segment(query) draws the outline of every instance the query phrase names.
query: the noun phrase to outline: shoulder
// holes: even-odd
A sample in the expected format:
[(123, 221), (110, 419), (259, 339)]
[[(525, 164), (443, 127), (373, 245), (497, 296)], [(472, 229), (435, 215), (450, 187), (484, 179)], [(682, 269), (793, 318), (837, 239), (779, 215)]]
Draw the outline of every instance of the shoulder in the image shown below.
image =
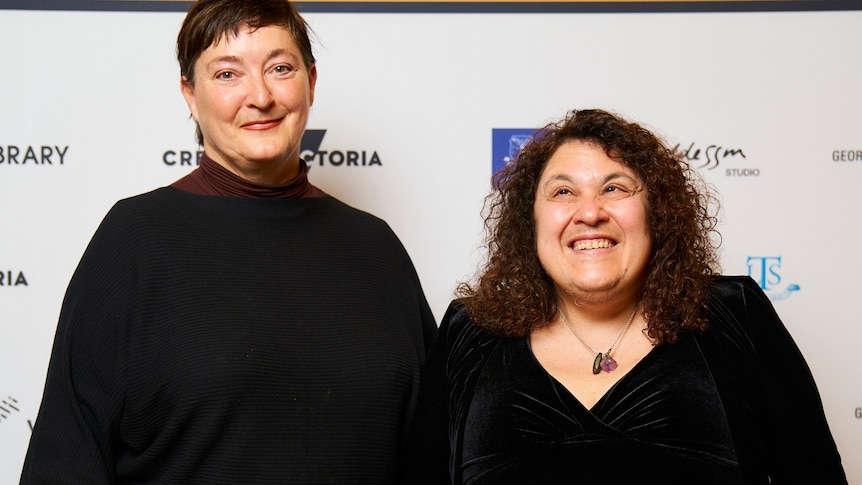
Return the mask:
[(174, 204), (181, 203), (185, 195), (195, 195), (173, 187), (162, 187), (147, 192), (121, 199), (115, 205), (115, 207), (131, 209), (157, 206), (163, 204)]
[(751, 277), (738, 275), (729, 276), (725, 275), (721, 275), (715, 277), (712, 283), (709, 299), (714, 299), (728, 301), (738, 300), (743, 301), (750, 297), (768, 299), (763, 291)]
[(323, 197), (321, 210), (319, 216), (321, 225), (330, 229), (335, 233), (349, 235), (350, 243), (356, 247), (375, 247), (379, 251), (386, 254), (388, 260), (405, 263), (410, 259), (400, 238), (387, 221), (371, 213), (347, 204), (330, 195)]
[(450, 303), (441, 321), (440, 327), (441, 331), (449, 338), (456, 338), (461, 335), (468, 334), (481, 334), (482, 330), (472, 321), (466, 308), (460, 300), (453, 300)]
[(450, 304), (442, 320), (438, 330), (436, 346), (445, 347), (446, 351), (450, 358), (462, 355), (469, 354), (475, 357), (482, 355), (482, 350), (494, 346), (504, 338), (495, 335), (475, 324), (471, 318), (465, 306), (457, 300), (453, 300)]
[(754, 280), (746, 276), (719, 276), (714, 281), (706, 305), (705, 313), (710, 326), (706, 333), (711, 336), (710, 340), (718, 341), (751, 355), (763, 350), (767, 346), (791, 345), (792, 339), (768, 297)]
[(707, 301), (707, 312), (711, 325), (715, 319), (719, 322), (730, 320), (739, 323), (744, 323), (762, 317), (778, 318), (768, 297), (752, 278), (745, 276), (717, 276), (713, 281)]
[(122, 199), (114, 203), (102, 219), (95, 233), (90, 245), (98, 244), (100, 240), (107, 239), (114, 245), (121, 244), (125, 241), (134, 241), (140, 234), (141, 228), (147, 226), (148, 219), (156, 224), (161, 220), (164, 213), (176, 211), (166, 211), (160, 208), (167, 204), (165, 199), (166, 193), (165, 189), (157, 189), (150, 192)]
[(179, 189), (168, 187), (163, 187), (148, 192), (121, 199), (112, 206), (105, 218), (106, 222), (118, 222), (131, 218), (143, 218), (167, 212), (175, 213), (186, 205), (183, 201), (184, 192)]
[(325, 209), (329, 211), (332, 215), (376, 230), (382, 230), (388, 232), (392, 232), (388, 224), (381, 218), (367, 211), (354, 207), (330, 195), (321, 198), (321, 202), (325, 205)]

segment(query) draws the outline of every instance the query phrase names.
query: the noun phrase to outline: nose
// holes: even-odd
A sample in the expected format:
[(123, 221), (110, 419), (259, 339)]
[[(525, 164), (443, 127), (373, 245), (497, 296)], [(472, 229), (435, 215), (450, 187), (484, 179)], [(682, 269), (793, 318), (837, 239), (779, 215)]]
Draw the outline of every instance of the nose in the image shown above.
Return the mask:
[(573, 223), (581, 223), (593, 226), (608, 219), (608, 215), (605, 209), (603, 200), (598, 196), (587, 196), (581, 198), (578, 202), (574, 204), (574, 211), (572, 217)]
[(274, 97), (265, 77), (263, 76), (249, 76), (249, 90), (247, 98), (247, 103), (250, 107), (254, 107), (258, 109), (267, 109), (274, 103)]

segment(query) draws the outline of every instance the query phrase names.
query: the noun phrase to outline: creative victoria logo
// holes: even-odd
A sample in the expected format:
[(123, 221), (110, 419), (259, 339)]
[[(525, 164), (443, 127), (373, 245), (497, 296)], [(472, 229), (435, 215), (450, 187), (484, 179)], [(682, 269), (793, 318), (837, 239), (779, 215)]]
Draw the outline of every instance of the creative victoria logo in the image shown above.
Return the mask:
[[(352, 166), (361, 167), (382, 166), (382, 161), (377, 151), (364, 149), (357, 150), (347, 149), (340, 149), (322, 150), (321, 145), (328, 130), (322, 129), (310, 129), (305, 131), (300, 145), (300, 157), (307, 161), (310, 167), (317, 166), (347, 167)], [(183, 166), (187, 167), (199, 165), (203, 150), (167, 150), (163, 153), (162, 160), (165, 165), (172, 166)]]
[(492, 131), (492, 174), (496, 174), (515, 158), (520, 150), (532, 137), (536, 131), (536, 128), (502, 129), (494, 128)]
[(166, 150), (162, 156), (162, 160), (165, 165), (172, 166), (186, 167), (197, 166), (200, 164), (200, 160), (203, 154), (203, 150), (181, 150), (177, 151), (171, 150)]
[(0, 287), (30, 286), (22, 270), (6, 270), (4, 271), (0, 270)]
[(47, 145), (34, 146), (30, 145), (23, 146), (19, 145), (0, 145), (0, 165), (18, 165), (51, 166), (64, 165), (69, 146)]
[(749, 256), (746, 262), (748, 269), (748, 275), (754, 279), (764, 291), (772, 301), (776, 301), (785, 299), (789, 297), (794, 293), (800, 290), (800, 286), (796, 283), (784, 284), (781, 272), (782, 256)]
[(336, 167), (349, 166), (365, 167), (376, 166), (382, 166), (382, 161), (378, 154), (375, 150), (362, 149), (358, 150), (344, 149), (345, 148), (326, 150), (321, 150), (322, 142), (327, 132), (325, 129), (306, 130), (301, 143), (301, 151), (300, 156), (309, 163), (310, 166), (332, 166)]

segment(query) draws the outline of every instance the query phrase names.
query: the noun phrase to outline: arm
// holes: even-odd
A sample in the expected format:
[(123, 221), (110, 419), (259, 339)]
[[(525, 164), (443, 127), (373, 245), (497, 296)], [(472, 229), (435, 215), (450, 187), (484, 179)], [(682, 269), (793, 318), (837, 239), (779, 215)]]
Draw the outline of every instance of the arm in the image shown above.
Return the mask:
[(760, 372), (760, 393), (768, 459), (768, 472), (774, 485), (790, 483), (807, 484), (847, 484), (839, 455), (825, 417), (819, 393), (812, 375), (801, 353), (765, 294), (752, 280), (746, 279), (743, 284), (743, 295), (748, 331), (757, 356), (756, 366)]
[(447, 394), (446, 363), (448, 351), (447, 343), (451, 316), (457, 309), (453, 303), (448, 309), (438, 330), (424, 365), (418, 409), (408, 445), (408, 475), (402, 483), (421, 485), (437, 485), (450, 483), (449, 466), (451, 451), (448, 432), (450, 427), (449, 422)]
[(64, 299), (57, 328), (42, 401), (28, 449), (21, 478), (21, 484), (40, 483), (88, 484), (113, 483), (114, 450), (123, 395), (119, 356), (123, 355), (121, 344), (121, 330), (128, 308), (123, 308), (128, 300), (126, 290), (131, 287), (134, 278), (125, 257), (122, 241), (111, 235), (124, 232), (110, 229), (113, 225), (109, 214), (89, 245), (71, 280)]

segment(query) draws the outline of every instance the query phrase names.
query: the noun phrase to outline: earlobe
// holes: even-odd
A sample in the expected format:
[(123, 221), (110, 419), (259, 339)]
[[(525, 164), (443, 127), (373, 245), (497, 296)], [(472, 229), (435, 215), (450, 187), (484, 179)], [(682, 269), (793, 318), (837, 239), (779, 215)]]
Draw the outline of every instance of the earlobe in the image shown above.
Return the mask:
[(192, 118), (197, 121), (197, 114), (194, 91), (194, 87), (192, 83), (184, 76), (182, 76), (180, 82), (180, 87), (181, 93), (185, 100), (188, 106), (191, 113)]

